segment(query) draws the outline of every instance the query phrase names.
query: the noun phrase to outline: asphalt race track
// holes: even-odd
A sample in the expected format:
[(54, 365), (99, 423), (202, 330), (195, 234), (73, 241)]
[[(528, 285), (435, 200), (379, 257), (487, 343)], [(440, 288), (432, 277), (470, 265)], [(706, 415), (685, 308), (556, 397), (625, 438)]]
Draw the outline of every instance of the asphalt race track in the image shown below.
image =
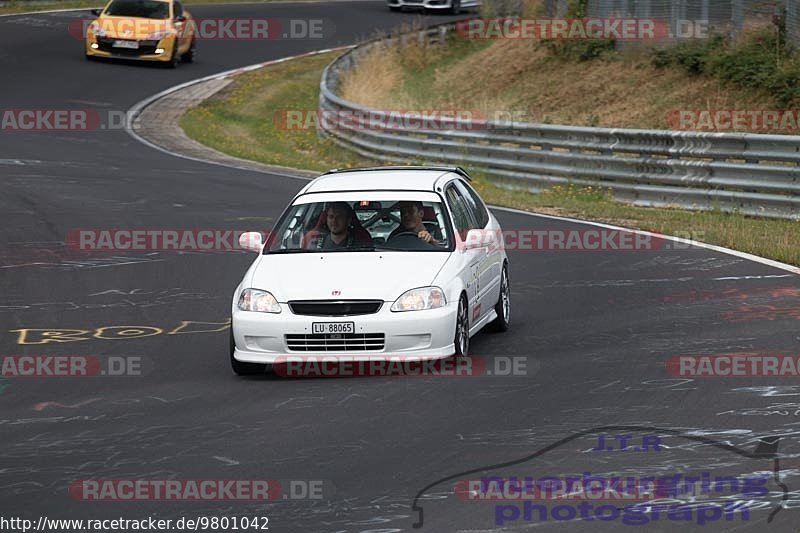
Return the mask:
[[(143, 377), (0, 379), (0, 512), (1, 516), (98, 519), (127, 518), (268, 517), (270, 531), (383, 532), (411, 530), (422, 514), (424, 531), (550, 530), (615, 531), (628, 528), (619, 521), (525, 520), (522, 504), (464, 501), (454, 495), (454, 482), (488, 475), (537, 477), (577, 474), (765, 476), (767, 493), (733, 498), (747, 513), (707, 520), (703, 529), (715, 531), (796, 531), (800, 518), (800, 441), (800, 385), (790, 377), (676, 379), (664, 365), (674, 355), (746, 352), (797, 355), (800, 344), (800, 279), (793, 273), (716, 251), (656, 241), (653, 251), (511, 251), (512, 329), (506, 334), (481, 333), (472, 339), (471, 352), (493, 369), (507, 357), (523, 357), (527, 375), (467, 377), (366, 377), (331, 379), (238, 378), (229, 370), (227, 325), (232, 292), (253, 257), (244, 253), (82, 252), (65, 246), (69, 230), (99, 228), (174, 228), (257, 229), (269, 227), (304, 181), (189, 161), (152, 150), (118, 129), (68, 132), (0, 131), (1, 223), (0, 355), (86, 355), (99, 357), (142, 357)], [(336, 31), (322, 39), (201, 42), (197, 63), (171, 70), (131, 64), (87, 62), (67, 27), (81, 12), (0, 17), (0, 107), (4, 109), (88, 109), (125, 111), (140, 100), (179, 83), (224, 70), (299, 53), (346, 44), (412, 20), (417, 14), (391, 14), (380, 1), (339, 3), (194, 7), (195, 17), (320, 18), (333, 22)], [(69, 488), (83, 479), (130, 479), (193, 480), (281, 480), (286, 497), (268, 502), (220, 501), (82, 501)], [(505, 230), (586, 230), (576, 223), (495, 210)], [(677, 521), (662, 516), (642, 527), (651, 532), (700, 527), (696, 519)], [(618, 434), (632, 435), (629, 450), (591, 451), (603, 434), (611, 443)], [(72, 330), (72, 342), (48, 342), (45, 330)], [(302, 498), (303, 483), (323, 487), (324, 498)], [(661, 439), (658, 450), (637, 445), (655, 434)], [(783, 470), (780, 485), (770, 473)], [(496, 525), (496, 512), (510, 519)]]

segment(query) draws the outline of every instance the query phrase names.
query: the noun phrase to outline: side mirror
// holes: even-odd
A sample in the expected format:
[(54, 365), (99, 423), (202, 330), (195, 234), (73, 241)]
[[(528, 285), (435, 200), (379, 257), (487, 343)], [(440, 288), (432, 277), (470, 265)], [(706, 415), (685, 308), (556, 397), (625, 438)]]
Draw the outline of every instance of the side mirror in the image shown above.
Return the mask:
[(91, 13), (96, 16), (100, 16), (102, 12), (102, 9), (100, 8), (96, 8), (91, 10)]
[(174, 21), (177, 22), (184, 22), (187, 20), (186, 16), (182, 15), (175, 17)]
[(259, 253), (261, 253), (264, 244), (262, 240), (262, 235), (258, 232), (244, 232), (239, 237), (239, 246), (243, 249)]

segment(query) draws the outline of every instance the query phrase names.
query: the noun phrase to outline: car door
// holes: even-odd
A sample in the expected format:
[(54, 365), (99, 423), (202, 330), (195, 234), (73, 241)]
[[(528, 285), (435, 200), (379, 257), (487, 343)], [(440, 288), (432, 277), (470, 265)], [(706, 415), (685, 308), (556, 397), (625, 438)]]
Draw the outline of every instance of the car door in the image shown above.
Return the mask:
[(482, 317), (493, 309), (499, 298), (500, 268), (501, 255), (499, 243), (496, 242), (497, 230), (492, 224), (489, 212), (478, 195), (465, 181), (458, 179), (455, 184), (466, 204), (467, 211), (471, 215), (472, 229), (480, 229), (483, 233), (481, 252), (481, 258), (478, 275), (479, 283), (479, 301), (480, 307), (479, 316)]
[[(465, 285), (468, 299), (470, 324), (471, 326), (479, 320), (482, 307), (480, 296), (480, 278), (479, 274), (485, 253), (481, 247), (463, 251), (464, 257), (463, 266), (459, 274)], [(449, 212), (457, 235), (456, 239), (463, 245), (465, 241), (469, 230), (473, 228), (475, 224), (469, 211), (462, 193), (457, 186), (455, 180), (445, 186), (445, 196)]]

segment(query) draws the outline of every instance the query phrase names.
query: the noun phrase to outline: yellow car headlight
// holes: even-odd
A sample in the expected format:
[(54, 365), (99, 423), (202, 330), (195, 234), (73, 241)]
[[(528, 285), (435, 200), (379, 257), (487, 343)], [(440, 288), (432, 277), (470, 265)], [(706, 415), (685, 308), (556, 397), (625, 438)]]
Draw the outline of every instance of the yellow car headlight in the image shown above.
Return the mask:
[(96, 21), (90, 24), (89, 29), (96, 37), (105, 37), (107, 34), (106, 30)]
[(159, 41), (171, 35), (171, 32), (168, 30), (162, 30), (156, 31), (151, 33), (147, 35), (146, 40), (154, 40)]

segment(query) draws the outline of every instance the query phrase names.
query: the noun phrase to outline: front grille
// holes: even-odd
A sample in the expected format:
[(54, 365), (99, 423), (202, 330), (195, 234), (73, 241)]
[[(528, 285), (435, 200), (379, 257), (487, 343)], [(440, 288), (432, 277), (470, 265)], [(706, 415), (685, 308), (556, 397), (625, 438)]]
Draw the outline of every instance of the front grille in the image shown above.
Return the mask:
[(293, 314), (297, 315), (314, 316), (352, 316), (372, 314), (376, 313), (383, 304), (383, 300), (308, 300), (306, 301), (290, 301), (288, 304)]
[(150, 40), (145, 40), (139, 41), (139, 49), (133, 49), (113, 47), (113, 42), (118, 39), (104, 38), (98, 38), (97, 41), (99, 51), (108, 52), (118, 56), (122, 56), (135, 57), (143, 55), (153, 55), (158, 45), (158, 41)]
[(383, 333), (356, 333), (352, 334), (285, 334), (285, 340), (289, 351), (310, 352), (308, 351), (321, 352), (364, 351), (378, 351), (384, 349), (385, 337)]

